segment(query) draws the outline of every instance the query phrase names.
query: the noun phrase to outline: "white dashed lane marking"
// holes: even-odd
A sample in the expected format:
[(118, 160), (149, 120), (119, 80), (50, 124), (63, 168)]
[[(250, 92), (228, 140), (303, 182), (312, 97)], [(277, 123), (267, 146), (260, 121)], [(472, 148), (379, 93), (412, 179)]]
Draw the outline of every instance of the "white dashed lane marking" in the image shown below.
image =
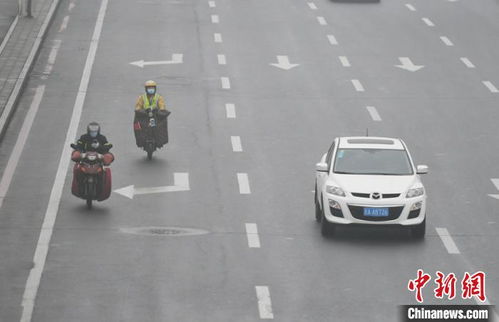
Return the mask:
[(339, 59), (343, 67), (349, 67), (351, 66), (349, 61), (347, 57), (345, 56), (339, 56)]
[(272, 310), (272, 308), (269, 288), (266, 286), (256, 286), (256, 293), (258, 301), (258, 307), (259, 311), (260, 319), (273, 319), (274, 317)]
[(251, 192), (249, 181), (247, 173), (237, 173), (237, 177), (238, 181), (239, 189), (240, 194), (250, 194)]
[(220, 33), (215, 33), (214, 36), (214, 42), (217, 43), (221, 43), (223, 42), (222, 37)]
[(60, 32), (64, 31), (67, 27), (69, 20), (70, 16), (69, 15), (64, 17), (61, 25), (59, 31)]
[(317, 19), (320, 25), (327, 25), (327, 22), (324, 17), (320, 16), (318, 17), (317, 18)]
[(261, 247), (260, 240), (259, 238), (257, 225), (254, 223), (246, 223), (245, 225), (246, 229), (248, 244), (249, 248), (259, 248)]
[(411, 4), (406, 4), (405, 6), (411, 11), (416, 11), (416, 8)]
[(366, 108), (368, 111), (371, 117), (374, 121), (381, 121), (381, 118), (377, 110), (374, 106), (366, 106)]
[(475, 68), (474, 64), (467, 58), (465, 57), (461, 57), (460, 60), (467, 66), (465, 67), (471, 68)]
[(499, 90), (489, 81), (483, 81), (482, 83), (488, 88), (490, 92), (495, 93), (499, 93)]
[(226, 59), (225, 55), (221, 54), (217, 55), (218, 64), (222, 65), (226, 65)]
[(231, 87), (230, 83), (230, 79), (227, 77), (221, 77), (221, 85), (223, 89), (230, 89)]
[(338, 42), (334, 35), (327, 35), (328, 41), (329, 41), (331, 45), (338, 45)]
[(216, 24), (219, 23), (219, 16), (217, 15), (211, 15), (211, 22)]
[(443, 43), (447, 46), (454, 46), (454, 45), (450, 40), (450, 39), (445, 36), (441, 36), (440, 38)]
[(351, 80), (351, 81), (356, 91), (360, 92), (364, 92), (365, 90), (363, 86), (359, 80), (358, 79), (355, 79)]
[(424, 17), (426, 18), (422, 18), (423, 22), (427, 25), (431, 27), (434, 27), (435, 26), (433, 22), (428, 18)]
[(236, 114), (235, 105), (231, 103), (227, 103), (226, 106), (226, 117), (229, 118), (236, 118)]
[(315, 3), (310, 2), (309, 1), (308, 6), (311, 8), (309, 9), (316, 10), (318, 9), (316, 5), (315, 4)]
[(216, 6), (216, 5), (215, 1), (209, 1), (208, 4), (210, 8), (215, 8)]
[(240, 136), (231, 136), (231, 141), (233, 152), (242, 152), (243, 150), (241, 142)]
[(449, 254), (460, 254), (460, 252), (446, 228), (436, 228), (436, 230), (443, 243)]
[(61, 44), (61, 40), (56, 39), (55, 41), (54, 39), (54, 45), (51, 50), (48, 59), (46, 67), (45, 65), (44, 73), (45, 75), (49, 75), (51, 72), (55, 63), (56, 57)]

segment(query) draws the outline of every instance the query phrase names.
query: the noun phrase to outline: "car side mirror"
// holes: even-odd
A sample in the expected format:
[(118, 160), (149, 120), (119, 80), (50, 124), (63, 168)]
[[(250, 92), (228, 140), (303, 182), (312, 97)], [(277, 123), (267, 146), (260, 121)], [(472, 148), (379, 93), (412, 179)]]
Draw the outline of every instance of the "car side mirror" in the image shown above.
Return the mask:
[(428, 166), (426, 165), (418, 165), (417, 168), (417, 174), (427, 174), (429, 170)]
[(321, 172), (326, 172), (328, 171), (328, 167), (327, 163), (324, 162), (320, 162), (316, 164), (316, 171)]

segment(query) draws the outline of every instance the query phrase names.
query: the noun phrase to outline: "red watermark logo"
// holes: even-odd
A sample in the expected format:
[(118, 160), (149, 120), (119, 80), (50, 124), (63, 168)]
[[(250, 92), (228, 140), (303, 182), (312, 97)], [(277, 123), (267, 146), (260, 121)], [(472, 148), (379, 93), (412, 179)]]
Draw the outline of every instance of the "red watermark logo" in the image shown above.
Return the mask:
[[(485, 287), (485, 272), (479, 271), (471, 275), (466, 271), (461, 281), (461, 297), (464, 299), (469, 299), (475, 296), (477, 298), (482, 302), (486, 302)], [(434, 293), (435, 298), (442, 299), (446, 296), (450, 300), (454, 299), (456, 295), (457, 276), (453, 273), (445, 274), (437, 270), (436, 275)], [(418, 269), (417, 276), (414, 280), (409, 280), (408, 285), (408, 290), (416, 293), (415, 298), (419, 303), (423, 303), (422, 289), (431, 281), (431, 276), (425, 273), (422, 269)]]

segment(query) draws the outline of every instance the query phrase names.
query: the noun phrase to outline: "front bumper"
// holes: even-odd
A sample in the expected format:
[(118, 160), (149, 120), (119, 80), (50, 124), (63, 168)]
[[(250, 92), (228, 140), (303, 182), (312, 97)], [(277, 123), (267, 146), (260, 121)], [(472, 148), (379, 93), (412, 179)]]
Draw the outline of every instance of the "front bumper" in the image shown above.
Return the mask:
[[(338, 224), (398, 225), (410, 226), (422, 223), (426, 215), (426, 195), (413, 198), (400, 197), (396, 198), (375, 200), (351, 196), (343, 197), (327, 194), (323, 194), (323, 205), (325, 218), (328, 222)], [(378, 208), (389, 208), (389, 215), (386, 217), (372, 217), (364, 216), (363, 211), (364, 207)], [(419, 210), (410, 210), (415, 203), (421, 203)], [(334, 207), (330, 207), (330, 200), (333, 200)]]

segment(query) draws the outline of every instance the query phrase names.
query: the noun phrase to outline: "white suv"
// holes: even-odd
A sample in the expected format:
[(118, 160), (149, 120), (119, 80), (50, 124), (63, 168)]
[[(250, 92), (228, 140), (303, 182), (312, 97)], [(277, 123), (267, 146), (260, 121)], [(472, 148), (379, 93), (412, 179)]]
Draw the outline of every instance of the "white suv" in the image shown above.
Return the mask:
[(321, 223), (321, 231), (323, 235), (333, 234), (337, 225), (344, 224), (395, 225), (410, 227), (412, 234), (415, 238), (423, 238), (425, 234), (426, 212), (426, 197), (425, 190), (419, 176), (428, 172), (428, 167), (424, 165), (415, 166), (404, 142), (399, 139), (379, 137), (342, 137), (335, 139), (329, 150), (316, 165), (315, 201), (316, 215), (316, 220)]

